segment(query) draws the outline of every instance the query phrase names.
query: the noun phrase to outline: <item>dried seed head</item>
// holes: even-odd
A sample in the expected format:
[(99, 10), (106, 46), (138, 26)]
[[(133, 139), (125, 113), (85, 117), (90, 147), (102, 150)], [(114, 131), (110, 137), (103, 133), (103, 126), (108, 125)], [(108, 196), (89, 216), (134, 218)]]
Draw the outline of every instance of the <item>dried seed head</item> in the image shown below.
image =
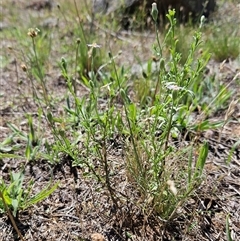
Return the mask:
[(27, 70), (27, 68), (25, 64), (21, 64), (21, 67), (24, 72), (28, 71)]
[(40, 31), (38, 28), (33, 29), (35, 28), (32, 28), (28, 29), (28, 36), (32, 37), (30, 38), (35, 38), (38, 34)]
[(159, 60), (159, 58), (158, 57), (154, 55), (153, 57), (152, 55), (152, 58), (153, 62), (158, 62)]

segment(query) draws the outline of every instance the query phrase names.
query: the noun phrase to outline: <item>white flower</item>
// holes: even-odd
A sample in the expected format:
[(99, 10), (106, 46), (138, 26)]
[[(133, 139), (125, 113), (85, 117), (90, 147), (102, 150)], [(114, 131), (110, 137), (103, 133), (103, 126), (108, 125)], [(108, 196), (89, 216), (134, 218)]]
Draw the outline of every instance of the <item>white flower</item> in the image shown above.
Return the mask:
[(97, 44), (98, 43), (94, 43), (92, 44), (87, 44), (88, 47), (95, 48), (100, 48), (102, 46)]

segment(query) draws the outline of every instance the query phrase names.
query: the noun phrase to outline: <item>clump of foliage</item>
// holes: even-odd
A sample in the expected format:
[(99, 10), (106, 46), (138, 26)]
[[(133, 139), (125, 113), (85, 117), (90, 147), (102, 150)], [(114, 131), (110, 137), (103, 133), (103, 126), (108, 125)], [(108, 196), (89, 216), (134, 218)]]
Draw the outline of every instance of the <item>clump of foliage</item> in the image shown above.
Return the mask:
[[(122, 140), (123, 154), (122, 165), (128, 184), (137, 190), (139, 200), (135, 204), (145, 213), (151, 213), (166, 222), (172, 219), (178, 215), (178, 209), (193, 195), (195, 190), (201, 185), (204, 177), (204, 168), (208, 153), (208, 144), (198, 142), (191, 138), (193, 134), (198, 137), (202, 131), (220, 126), (220, 122), (212, 123), (208, 121), (207, 116), (214, 109), (224, 107), (231, 94), (222, 86), (215, 87), (212, 79), (204, 79), (203, 74), (210, 57), (209, 51), (199, 51), (202, 44), (202, 36), (201, 32), (204, 19), (201, 18), (200, 28), (193, 34), (189, 46), (185, 45), (184, 36), (177, 35), (175, 11), (170, 9), (167, 15), (169, 23), (164, 39), (160, 39), (157, 25), (158, 10), (153, 3), (152, 15), (155, 25), (155, 41), (153, 45), (153, 52), (154, 58), (149, 60), (147, 66), (147, 71), (143, 71), (142, 76), (135, 79), (124, 66), (118, 66), (115, 60), (118, 56), (109, 51), (104, 57), (103, 53), (107, 52), (102, 45), (96, 43), (86, 34), (78, 14), (78, 26), (74, 36), (76, 38), (71, 45), (71, 51), (65, 51), (65, 55), (57, 60), (58, 71), (64, 82), (66, 89), (60, 100), (64, 100), (63, 109), (58, 113), (58, 102), (49, 92), (44, 62), (48, 60), (40, 48), (43, 38), (39, 29), (29, 29), (28, 35), (31, 39), (32, 47), (29, 55), (22, 67), (31, 85), (32, 91), (32, 98), (38, 109), (38, 128), (31, 114), (26, 115), (28, 127), (27, 131), (23, 131), (12, 124), (8, 125), (13, 134), (0, 144), (0, 158), (24, 158), (29, 162), (36, 162), (40, 159), (47, 160), (50, 165), (57, 165), (65, 158), (71, 159), (71, 165), (80, 167), (84, 177), (96, 180), (107, 190), (110, 198), (116, 207), (129, 201), (133, 202), (131, 196), (123, 195), (115, 189), (114, 175), (117, 175), (112, 162), (109, 157), (110, 140), (120, 136)], [(9, 210), (15, 218), (19, 211), (39, 202), (48, 196), (57, 188), (57, 184), (45, 188), (36, 195), (30, 196), (34, 182), (30, 182), (25, 191), (23, 187), (24, 175), (20, 173), (11, 173), (10, 184), (1, 179), (0, 194), (0, 211), (5, 212)], [(48, 138), (44, 138), (44, 134), (41, 130), (43, 119), (48, 131)], [(79, 84), (85, 88), (86, 94), (79, 96), (78, 89)], [(25, 152), (22, 156), (18, 154), (23, 145)], [(204, 91), (210, 89), (212, 95), (206, 96)], [(196, 113), (201, 108), (200, 118), (195, 118)], [(21, 144), (15, 142), (15, 138), (19, 138)], [(215, 101), (217, 105), (211, 106)], [(185, 141), (187, 135), (189, 141)]]

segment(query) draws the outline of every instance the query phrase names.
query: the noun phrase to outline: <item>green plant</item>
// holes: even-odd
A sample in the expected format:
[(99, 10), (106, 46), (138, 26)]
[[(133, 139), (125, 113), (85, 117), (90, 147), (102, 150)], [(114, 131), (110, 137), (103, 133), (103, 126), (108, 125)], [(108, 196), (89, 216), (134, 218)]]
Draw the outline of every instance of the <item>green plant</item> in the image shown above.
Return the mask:
[[(176, 40), (177, 38), (176, 51), (181, 54), (181, 56), (180, 63), (182, 64), (186, 63), (186, 61), (189, 55), (189, 51), (191, 47), (192, 37), (195, 34), (189, 26), (179, 26), (176, 30), (175, 36)], [(193, 57), (196, 58), (197, 54), (196, 50)]]
[(14, 141), (13, 140), (15, 136), (15, 134), (11, 134), (13, 135), (10, 135), (4, 140), (0, 143), (0, 158), (2, 158), (3, 153), (9, 153), (19, 150), (21, 146), (18, 144), (14, 144)]
[[(71, 26), (74, 36), (76, 36), (76, 45), (74, 42), (73, 46), (75, 57), (75, 59), (70, 56), (70, 60), (74, 62), (73, 63), (74, 69), (73, 68), (74, 73), (73, 77), (71, 81), (73, 82), (73, 87), (76, 88), (76, 84), (77, 78), (85, 84), (85, 80), (91, 78), (90, 75), (92, 71), (97, 72), (98, 68), (103, 64), (103, 58), (101, 50), (98, 50), (98, 54), (96, 54), (95, 42), (95, 36), (90, 29), (89, 31), (83, 27), (83, 21), (80, 15), (79, 8), (76, 1), (74, 0), (74, 10), (77, 17), (77, 23), (73, 23), (74, 28)], [(70, 30), (69, 23), (64, 15), (65, 20), (66, 24)], [(93, 58), (94, 60), (94, 66), (93, 63)], [(81, 10), (82, 12), (82, 5)]]
[[(142, 112), (139, 111), (136, 104), (130, 103), (123, 97), (130, 138), (130, 142), (127, 145), (127, 165), (129, 172), (129, 178), (137, 187), (141, 192), (143, 200), (148, 200), (148, 204), (145, 203), (145, 208), (153, 208), (156, 213), (164, 219), (171, 219), (175, 214), (178, 207), (183, 204), (195, 189), (201, 182), (202, 174), (208, 151), (208, 145), (204, 144), (196, 148), (193, 143), (191, 148), (176, 149), (171, 142), (172, 138), (178, 138), (184, 129), (190, 128), (190, 122), (185, 121), (191, 116), (191, 107), (188, 103), (184, 101), (188, 96), (194, 100), (194, 93), (190, 89), (192, 84), (202, 72), (210, 56), (206, 53), (195, 62), (194, 55), (201, 42), (200, 40), (201, 36), (199, 32), (196, 32), (187, 57), (183, 65), (180, 65), (181, 55), (177, 50), (177, 40), (175, 37), (175, 28), (176, 20), (174, 17), (175, 12), (170, 9), (167, 15), (170, 23), (170, 28), (161, 44), (158, 35), (157, 25), (156, 28), (156, 34), (157, 44), (154, 48), (156, 56), (160, 59), (159, 63), (158, 74), (155, 83), (155, 90), (152, 95), (151, 105)], [(167, 42), (170, 43), (170, 59), (164, 58), (163, 53)], [(157, 10), (153, 4), (152, 16), (155, 22), (157, 17)], [(198, 157), (192, 154), (198, 152)], [(193, 166), (193, 159), (197, 160)], [(179, 153), (176, 158), (176, 152)], [(188, 164), (186, 167), (186, 160)]]
[[(26, 145), (25, 153), (25, 157), (26, 157), (28, 161), (32, 161), (36, 159), (39, 154), (39, 149), (40, 145), (41, 145), (39, 136), (37, 135), (41, 132), (40, 131), (39, 127), (36, 133), (34, 126), (33, 125), (33, 120), (31, 115), (27, 115), (29, 131), (28, 133), (24, 131), (23, 131), (14, 125), (10, 123), (8, 125), (10, 129), (11, 129), (13, 133), (12, 137), (12, 141), (17, 138), (24, 142), (14, 146), (15, 148), (18, 147), (18, 149), (22, 146)], [(5, 141), (3, 144), (7, 144), (6, 142), (8, 140), (5, 140)]]
[(208, 35), (207, 44), (211, 52), (212, 53), (215, 60), (221, 62), (227, 59), (235, 59), (240, 55), (239, 40), (239, 34), (236, 27), (236, 31), (230, 32), (229, 31), (229, 24), (233, 25), (231, 24), (233, 23), (224, 23), (226, 24), (221, 24), (221, 26), (216, 26), (212, 29), (212, 33), (210, 37)]
[[(86, 197), (81, 203), (75, 201), (68, 214), (78, 214), (80, 219), (93, 210), (89, 205), (93, 204), (96, 212), (100, 211), (102, 201), (106, 201), (104, 208), (110, 207), (114, 227), (120, 225), (124, 238), (149, 240), (149, 237), (142, 237), (144, 230), (137, 233), (140, 227), (154, 228), (150, 233), (163, 238), (178, 239), (184, 230), (176, 228), (170, 234), (168, 228), (173, 222), (186, 227), (185, 235), (201, 227), (201, 221), (198, 217), (199, 200), (204, 192), (199, 186), (209, 187), (208, 179), (203, 183), (205, 176), (205, 162), (208, 155), (208, 148), (213, 151), (204, 140), (212, 136), (210, 131), (205, 136), (205, 131), (215, 129), (220, 133), (219, 139), (231, 122), (236, 122), (236, 110), (239, 100), (235, 86), (239, 84), (239, 79), (234, 78), (226, 84), (225, 77), (212, 76), (216, 62), (210, 62), (210, 73), (205, 67), (209, 60), (211, 51), (214, 57), (224, 52), (225, 58), (235, 58), (227, 54), (235, 48), (231, 41), (239, 36), (237, 27), (227, 28), (217, 23), (216, 16), (199, 30), (194, 26), (177, 24), (174, 11), (168, 12), (168, 23), (159, 30), (159, 25), (151, 25), (158, 22), (158, 10), (153, 6), (153, 21), (146, 27), (145, 18), (148, 14), (145, 6), (126, 20), (129, 28), (139, 29), (143, 28), (143, 32), (121, 32), (122, 28), (115, 14), (92, 17), (89, 8), (86, 19), (84, 5), (88, 6), (88, 0), (78, 1), (61, 1), (51, 12), (28, 9), (28, 13), (34, 15), (24, 21), (24, 8), (20, 11), (14, 6), (10, 8), (6, 2), (3, 11), (9, 13), (6, 19), (9, 26), (1, 31), (4, 37), (3, 50), (3, 81), (0, 97), (3, 103), (0, 107), (0, 111), (4, 118), (0, 120), (0, 128), (3, 133), (0, 143), (0, 164), (2, 173), (6, 172), (9, 165), (14, 164), (19, 171), (19, 165), (25, 164), (23, 169), (48, 165), (54, 170), (53, 174), (60, 178), (63, 170), (70, 182), (63, 182), (60, 188), (65, 190), (77, 200)], [(34, 199), (36, 186), (42, 186), (42, 178), (33, 181), (25, 171), (9, 174), (9, 179), (0, 180), (0, 208), (3, 222), (7, 214), (21, 240), (21, 234), (17, 228), (17, 220), (30, 213), (21, 211), (42, 200), (40, 195)], [(231, 162), (237, 152), (239, 140), (230, 149), (226, 162)], [(227, 42), (220, 40), (215, 42), (224, 48), (220, 50), (212, 48), (215, 37), (227, 35)], [(230, 231), (230, 220), (227, 215), (226, 224), (226, 233), (229, 240), (234, 239), (234, 233)], [(49, 21), (48, 14), (58, 21), (55, 26), (48, 29), (45, 25), (45, 19)], [(78, 233), (72, 234), (76, 239), (85, 238), (85, 221)], [(132, 75), (132, 66), (134, 57), (143, 69)], [(23, 34), (29, 26), (37, 26), (41, 31), (29, 29), (29, 39)], [(65, 222), (66, 209), (62, 209), (59, 219)], [(154, 35), (148, 27), (155, 27), (155, 41), (151, 39)], [(51, 182), (45, 191), (44, 197), (52, 187)], [(229, 60), (225, 66), (230, 66), (236, 62)], [(68, 183), (73, 183), (74, 190), (70, 191)], [(118, 52), (119, 48), (123, 49), (121, 58)], [(148, 49), (153, 41), (152, 53)], [(212, 121), (216, 114), (219, 121)], [(129, 230), (129, 219), (133, 228)], [(226, 22), (233, 15), (225, 17)], [(81, 204), (81, 213), (77, 210)], [(162, 230), (159, 236), (156, 230)], [(207, 175), (212, 170), (206, 170)], [(85, 194), (85, 188), (90, 187)], [(222, 115), (223, 109), (227, 114)], [(7, 43), (10, 47), (4, 48)]]
[[(108, 141), (117, 133), (130, 137), (125, 146), (126, 154), (126, 165), (129, 175), (129, 179), (140, 191), (142, 198), (151, 202), (142, 204), (148, 209), (153, 208), (154, 212), (166, 219), (172, 218), (175, 214), (177, 209), (191, 194), (201, 182), (205, 162), (207, 157), (208, 149), (207, 143), (196, 147), (193, 142), (188, 149), (176, 149), (172, 143), (172, 138), (178, 138), (183, 130), (190, 128), (190, 117), (192, 109), (186, 98), (195, 98), (194, 92), (190, 88), (192, 84), (201, 74), (209, 58), (207, 53), (200, 57), (198, 61), (194, 61), (195, 53), (200, 44), (201, 33), (196, 32), (187, 57), (184, 63), (180, 65), (181, 55), (177, 50), (177, 40), (175, 36), (175, 28), (176, 20), (174, 16), (175, 12), (170, 10), (167, 16), (170, 22), (170, 27), (163, 42), (160, 43), (156, 24), (156, 35), (157, 43), (154, 47), (155, 55), (160, 59), (157, 71), (152, 76), (150, 64), (148, 73), (144, 75), (146, 79), (145, 83), (152, 91), (142, 91), (141, 108), (129, 98), (128, 92), (130, 87), (127, 82), (127, 74), (124, 68), (118, 68), (115, 62), (115, 58), (110, 51), (108, 67), (112, 71), (103, 74), (102, 68), (96, 73), (95, 68), (100, 46), (92, 43), (88, 52), (91, 64), (88, 77), (82, 75), (82, 79), (89, 92), (88, 97), (79, 98), (76, 94), (76, 83), (73, 79), (78, 65), (78, 51), (76, 55), (74, 69), (70, 68), (66, 59), (62, 58), (59, 64), (63, 76), (67, 85), (66, 104), (64, 113), (62, 117), (58, 117), (50, 110), (44, 112), (54, 139), (53, 143), (44, 142), (47, 152), (46, 156), (48, 160), (56, 160), (55, 156), (68, 156), (72, 161), (72, 165), (78, 165), (86, 169), (86, 174), (90, 177), (95, 178), (106, 187), (113, 202), (117, 205), (117, 196), (111, 184), (112, 165), (108, 160)], [(166, 59), (163, 55), (167, 40), (169, 44), (170, 59)], [(100, 108), (101, 95), (108, 97), (104, 108)], [(116, 107), (114, 103), (121, 103), (122, 109)], [(173, 155), (178, 153), (179, 160)], [(176, 166), (180, 166), (180, 170), (176, 171)], [(32, 130), (29, 139), (32, 140)], [(99, 166), (96, 170), (96, 160)], [(82, 147), (78, 148), (79, 141)], [(83, 43), (84, 48), (88, 45)], [(102, 79), (103, 83), (97, 80)]]
[(1, 179), (0, 188), (1, 195), (0, 204), (0, 212), (3, 212), (2, 213), (7, 211), (5, 205), (11, 210), (14, 217), (16, 217), (18, 212), (18, 211), (27, 209), (29, 207), (37, 203), (38, 203), (50, 195), (55, 191), (58, 185), (58, 183), (54, 184), (51, 188), (51, 183), (39, 192), (31, 197), (31, 193), (34, 185), (34, 181), (32, 180), (31, 180), (26, 188), (23, 188), (24, 175), (22, 171), (17, 173), (11, 173), (10, 178), (10, 184), (8, 185), (5, 183), (3, 179)]
[(24, 71), (28, 73), (28, 76), (31, 82), (33, 94), (34, 99), (41, 103), (39, 99), (40, 94), (38, 93), (37, 88), (38, 90), (37, 85), (35, 82), (36, 80), (41, 87), (43, 99), (46, 105), (49, 106), (50, 104), (50, 97), (48, 94), (47, 90), (46, 77), (44, 71), (44, 65), (46, 61), (46, 59), (48, 55), (48, 51), (45, 53), (48, 48), (42, 49), (43, 41), (44, 43), (44, 38), (46, 38), (46, 36), (44, 35), (37, 39), (39, 35), (40, 31), (38, 28), (30, 28), (28, 31), (28, 36), (31, 37), (32, 43), (32, 53), (29, 57), (30, 67), (31, 72), (27, 67), (23, 68)]

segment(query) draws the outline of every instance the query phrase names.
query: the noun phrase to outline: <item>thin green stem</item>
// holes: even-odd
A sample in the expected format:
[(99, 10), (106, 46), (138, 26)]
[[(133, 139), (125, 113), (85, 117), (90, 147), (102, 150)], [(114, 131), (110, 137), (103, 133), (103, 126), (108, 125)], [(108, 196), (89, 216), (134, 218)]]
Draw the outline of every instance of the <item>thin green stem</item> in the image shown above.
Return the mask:
[(87, 42), (84, 32), (81, 20), (80, 16), (76, 2), (76, 0), (74, 0), (74, 3), (78, 18), (79, 26), (83, 34), (83, 38), (86, 45), (87, 43)]
[(22, 235), (18, 228), (13, 216), (11, 211), (8, 206), (4, 198), (2, 191), (0, 189), (0, 198), (2, 199), (3, 203), (4, 206), (8, 214), (10, 220), (20, 239), (23, 241), (25, 240)]
[[(113, 58), (111, 53), (110, 52), (110, 57), (114, 70), (116, 77), (117, 82), (119, 90), (121, 94), (121, 96), (123, 100), (124, 111), (125, 113), (128, 126), (130, 133), (130, 138), (133, 145), (134, 153), (139, 169), (140, 170), (142, 170), (142, 166), (140, 160), (136, 146), (136, 145), (135, 141), (131, 124), (128, 113), (126, 102), (126, 97), (121, 90), (122, 89), (121, 86), (119, 78), (116, 67), (115, 62)], [(142, 174), (141, 172), (140, 176)]]
[(46, 85), (42, 71), (40, 66), (38, 57), (36, 48), (36, 44), (34, 39), (32, 36), (32, 42), (34, 55), (36, 62), (36, 64), (40, 81), (42, 87), (44, 100), (45, 100), (46, 104), (49, 106), (49, 101), (47, 91)]

